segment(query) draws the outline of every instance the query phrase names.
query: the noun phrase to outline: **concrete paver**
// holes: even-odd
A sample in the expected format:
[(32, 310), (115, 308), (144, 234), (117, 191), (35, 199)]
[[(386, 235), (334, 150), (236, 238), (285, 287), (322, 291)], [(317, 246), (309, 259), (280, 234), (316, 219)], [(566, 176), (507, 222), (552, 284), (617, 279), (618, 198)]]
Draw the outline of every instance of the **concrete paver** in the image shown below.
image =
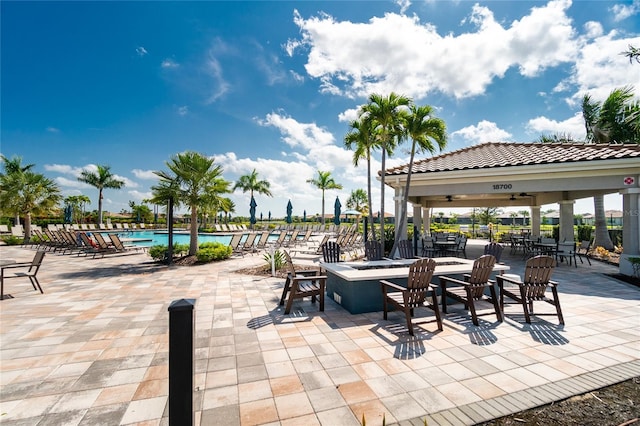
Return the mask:
[[(48, 253), (38, 276), (46, 293), (34, 292), (28, 282), (9, 281), (5, 291), (14, 297), (0, 303), (0, 422), (7, 425), (84, 424), (168, 424), (168, 305), (176, 299), (196, 299), (194, 404), (196, 424), (279, 424), (358, 425), (364, 414), (368, 424), (380, 424), (383, 414), (387, 424), (421, 424), (426, 418), (430, 425), (471, 424), (584, 392), (640, 375), (640, 289), (607, 277), (618, 268), (596, 261), (576, 267), (561, 264), (555, 269), (566, 326), (558, 326), (556, 317), (536, 317), (527, 325), (518, 306), (506, 305), (504, 323), (498, 323), (492, 315), (481, 317), (479, 328), (471, 325), (469, 315), (457, 305), (444, 318), (444, 331), (436, 333), (432, 322), (417, 326), (415, 338), (408, 335), (403, 316), (393, 312), (385, 322), (381, 313), (351, 315), (328, 298), (323, 313), (307, 299), (296, 302), (290, 316), (278, 305), (283, 279), (236, 274), (237, 269), (264, 263), (260, 254), (207, 265), (168, 267), (154, 264), (146, 254), (131, 254), (94, 259)], [(27, 261), (33, 257), (33, 249), (0, 246), (0, 258)], [(524, 269), (522, 258), (505, 254), (502, 259), (518, 274)], [(470, 241), (467, 252), (470, 258), (479, 253), (486, 242)]]

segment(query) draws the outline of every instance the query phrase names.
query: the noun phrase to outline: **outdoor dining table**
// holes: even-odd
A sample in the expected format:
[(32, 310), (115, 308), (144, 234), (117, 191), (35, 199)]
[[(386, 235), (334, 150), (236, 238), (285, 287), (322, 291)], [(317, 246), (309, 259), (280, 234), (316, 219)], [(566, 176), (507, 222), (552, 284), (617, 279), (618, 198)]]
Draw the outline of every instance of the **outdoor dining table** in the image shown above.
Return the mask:
[(534, 242), (533, 244), (534, 248), (537, 248), (543, 254), (553, 256), (557, 253), (557, 244), (553, 243), (542, 243)]
[(453, 250), (450, 250), (454, 248), (459, 244), (456, 241), (448, 240), (436, 240), (433, 242), (436, 250), (439, 254), (446, 253)]

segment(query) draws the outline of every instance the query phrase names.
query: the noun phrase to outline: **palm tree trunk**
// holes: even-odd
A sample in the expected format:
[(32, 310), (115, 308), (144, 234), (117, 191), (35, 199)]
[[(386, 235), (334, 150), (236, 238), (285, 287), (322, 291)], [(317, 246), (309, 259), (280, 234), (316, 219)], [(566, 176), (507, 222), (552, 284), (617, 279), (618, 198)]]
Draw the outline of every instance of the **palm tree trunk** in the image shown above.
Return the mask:
[(29, 243), (31, 234), (31, 213), (27, 213), (25, 214), (24, 225), (24, 243)]
[(381, 208), (379, 217), (380, 223), (380, 240), (382, 248), (382, 252), (384, 255), (385, 243), (384, 221), (385, 185), (385, 178), (386, 156), (386, 142), (382, 144), (381, 169), (382, 169), (381, 180)]
[(398, 243), (400, 239), (401, 231), (406, 225), (407, 213), (408, 193), (409, 191), (412, 173), (412, 168), (414, 160), (415, 154), (415, 140), (412, 144), (412, 146), (406, 184), (401, 195), (402, 200), (401, 202), (399, 214), (400, 214), (399, 222), (396, 227), (396, 229), (393, 247), (391, 251), (392, 257), (397, 247)]
[(324, 231), (325, 221), (325, 197), (324, 188), (322, 191), (322, 209), (321, 213), (322, 213), (321, 217), (321, 221)]
[(614, 246), (607, 229), (604, 205), (604, 195), (595, 195), (594, 199), (595, 232), (594, 247), (602, 247), (607, 250), (613, 250)]
[(103, 195), (102, 194), (102, 189), (99, 190), (98, 210), (98, 225), (102, 225), (103, 223), (102, 204)]
[(197, 206), (193, 205), (191, 207), (191, 217), (190, 238), (190, 242), (189, 255), (195, 255), (197, 251), (198, 247), (198, 231), (197, 210)]
[(368, 207), (369, 225), (371, 228), (371, 236), (374, 241), (375, 239), (375, 232), (373, 216), (372, 194), (371, 175), (371, 169), (370, 152), (367, 152), (367, 175), (368, 197)]

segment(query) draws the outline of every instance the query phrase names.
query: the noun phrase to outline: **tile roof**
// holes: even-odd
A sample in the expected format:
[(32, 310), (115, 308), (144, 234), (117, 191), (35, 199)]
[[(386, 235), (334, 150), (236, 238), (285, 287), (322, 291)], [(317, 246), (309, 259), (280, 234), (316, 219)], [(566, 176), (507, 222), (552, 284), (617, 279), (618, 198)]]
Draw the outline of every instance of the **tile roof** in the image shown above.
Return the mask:
[[(640, 145), (632, 144), (619, 144), (615, 145), (575, 143), (525, 143), (487, 142), (429, 158), (414, 162), (413, 173), (429, 173), (434, 172), (505, 167), (527, 165), (562, 163), (627, 158), (640, 158)], [(408, 164), (386, 170), (386, 176), (408, 174)]]

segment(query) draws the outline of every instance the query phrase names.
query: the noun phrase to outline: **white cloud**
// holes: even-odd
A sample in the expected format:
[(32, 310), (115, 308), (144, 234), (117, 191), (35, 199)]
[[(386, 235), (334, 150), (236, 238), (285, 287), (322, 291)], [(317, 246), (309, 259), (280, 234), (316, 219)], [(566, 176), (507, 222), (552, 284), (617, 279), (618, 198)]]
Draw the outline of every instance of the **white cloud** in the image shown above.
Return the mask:
[(141, 201), (145, 199), (149, 199), (153, 196), (151, 191), (147, 192), (142, 192), (135, 190), (130, 190), (132, 191), (128, 191), (128, 193), (133, 199), (137, 201)]
[[(77, 178), (80, 174), (84, 168), (73, 167), (69, 165), (55, 164), (45, 164), (43, 168), (47, 171), (76, 176)], [(98, 169), (93, 168), (94, 171)]]
[(616, 4), (610, 8), (614, 15), (614, 21), (619, 22), (628, 18), (632, 16), (640, 13), (640, 0), (634, 0), (632, 4)]
[(75, 188), (80, 189), (84, 189), (93, 188), (93, 187), (85, 183), (81, 182), (76, 179), (71, 179), (64, 177), (59, 177), (61, 176), (54, 178), (55, 182), (62, 187)]
[(189, 109), (188, 106), (181, 106), (177, 108), (177, 111), (178, 115), (183, 116), (187, 115), (189, 113)]
[(173, 59), (168, 58), (164, 60), (163, 60), (161, 64), (161, 67), (164, 68), (175, 68), (179, 67), (179, 64), (174, 61)]
[(136, 47), (136, 53), (140, 56), (144, 56), (148, 54), (147, 50), (144, 47), (140, 46), (138, 47)]
[(59, 133), (60, 131), (60, 129), (53, 127), (50, 126), (46, 128), (46, 131), (50, 133)]
[(548, 135), (564, 135), (569, 136), (576, 141), (582, 141), (585, 137), (585, 133), (584, 120), (581, 112), (576, 114), (572, 117), (563, 121), (559, 121), (545, 117), (540, 116), (529, 120), (526, 126), (528, 132), (538, 136), (543, 134)]
[(335, 143), (335, 138), (329, 131), (318, 126), (314, 123), (301, 123), (289, 116), (276, 113), (270, 113), (262, 120), (258, 120), (258, 123), (263, 126), (269, 126), (277, 128), (282, 134), (282, 140), (288, 145), (293, 148), (300, 147), (306, 150), (311, 150), (319, 146), (328, 146)]
[(491, 142), (502, 142), (507, 141), (513, 136), (508, 132), (501, 129), (493, 122), (482, 120), (477, 125), (467, 126), (450, 134), (453, 136), (459, 136), (469, 141), (474, 144), (476, 143)]
[(289, 71), (289, 72), (294, 81), (300, 83), (304, 83), (305, 79), (304, 76), (303, 76), (296, 72), (292, 70)]
[(344, 111), (338, 115), (338, 120), (341, 122), (345, 122), (349, 123), (355, 120), (359, 117), (360, 108), (359, 107), (357, 108), (349, 109)]
[(420, 22), (418, 17), (388, 13), (381, 17), (374, 17), (367, 23), (340, 21), (323, 14), (305, 19), (296, 11), (293, 20), (302, 33), (302, 39), (287, 42), (287, 53), (292, 54), (303, 47), (309, 50), (305, 69), (309, 75), (320, 80), (323, 92), (352, 97), (363, 97), (371, 93), (386, 93), (393, 91), (419, 99), (436, 90), (460, 98), (482, 94), (493, 79), (502, 77), (509, 68), (516, 67), (524, 77), (534, 77), (546, 68), (570, 61), (575, 57), (577, 46), (571, 21), (566, 12), (571, 3), (567, 0), (557, 0), (540, 7), (532, 8), (529, 14), (513, 22), (507, 27), (497, 22), (489, 8), (475, 5), (468, 20), (477, 29), (473, 32), (440, 35), (432, 24)]
[(155, 174), (153, 170), (148, 170), (134, 169), (131, 171), (136, 178), (146, 180), (157, 180), (158, 176)]

